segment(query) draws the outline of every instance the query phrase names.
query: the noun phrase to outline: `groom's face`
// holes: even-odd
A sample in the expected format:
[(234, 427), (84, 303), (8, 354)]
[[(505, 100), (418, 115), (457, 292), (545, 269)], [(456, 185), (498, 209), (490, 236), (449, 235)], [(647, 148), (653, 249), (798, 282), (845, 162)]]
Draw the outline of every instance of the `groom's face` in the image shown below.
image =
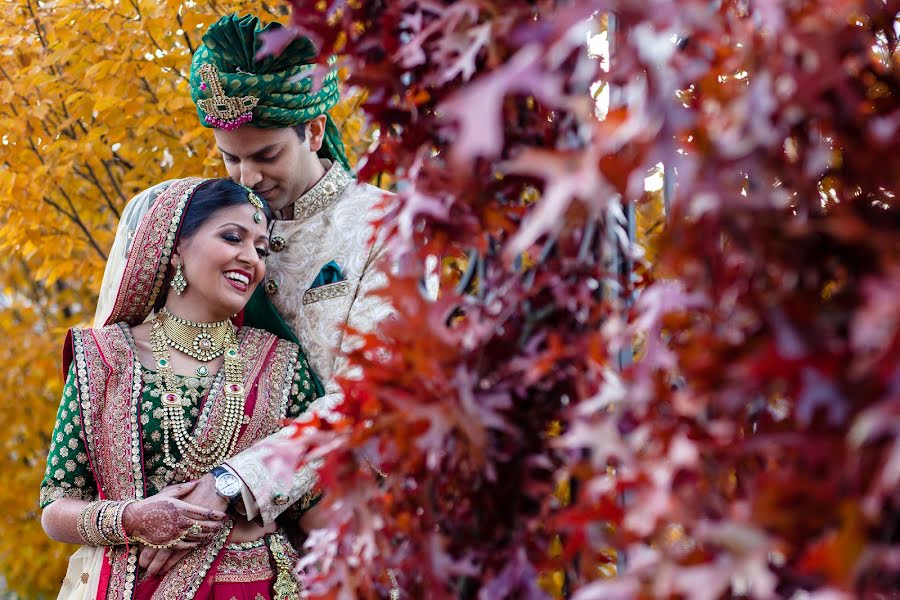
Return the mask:
[(316, 152), (321, 145), (321, 139), (307, 131), (306, 139), (302, 140), (293, 128), (263, 129), (245, 125), (233, 131), (215, 130), (215, 138), (229, 176), (234, 180), (252, 189), (266, 200), (274, 211), (279, 211), (290, 205), (306, 191), (313, 186), (321, 175), (321, 170)]

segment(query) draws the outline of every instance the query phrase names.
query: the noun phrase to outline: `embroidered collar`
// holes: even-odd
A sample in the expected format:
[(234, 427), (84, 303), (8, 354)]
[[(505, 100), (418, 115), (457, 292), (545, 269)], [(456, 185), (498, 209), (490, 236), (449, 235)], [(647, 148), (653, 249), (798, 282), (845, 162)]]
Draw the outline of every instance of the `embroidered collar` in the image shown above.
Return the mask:
[(335, 202), (355, 179), (336, 162), (328, 168), (326, 173), (314, 186), (295, 201), (293, 219), (298, 220), (304, 220), (323, 210)]

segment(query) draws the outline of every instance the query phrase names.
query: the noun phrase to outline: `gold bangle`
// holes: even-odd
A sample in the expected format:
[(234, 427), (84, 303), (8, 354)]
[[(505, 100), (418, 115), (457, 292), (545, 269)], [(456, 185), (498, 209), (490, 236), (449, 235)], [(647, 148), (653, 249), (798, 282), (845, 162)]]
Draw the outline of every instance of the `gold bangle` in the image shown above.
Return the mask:
[(117, 539), (117, 532), (113, 529), (116, 519), (116, 513), (120, 503), (112, 501), (108, 501), (104, 506), (98, 518), (98, 532), (107, 545), (114, 545), (121, 542)]
[(91, 544), (92, 539), (89, 539), (86, 525), (87, 515), (93, 508), (93, 502), (86, 505), (81, 511), (76, 521), (76, 527), (79, 534), (85, 544)]
[(99, 529), (98, 520), (107, 501), (94, 501), (85, 506), (80, 515), (79, 519), (80, 521), (79, 534), (82, 534), (87, 545), (96, 546), (103, 546), (108, 545), (106, 540), (101, 536)]
[(117, 533), (121, 538), (124, 543), (128, 544), (128, 535), (123, 522), (125, 510), (132, 504), (135, 504), (138, 500), (130, 499), (121, 503), (118, 508), (115, 526)]

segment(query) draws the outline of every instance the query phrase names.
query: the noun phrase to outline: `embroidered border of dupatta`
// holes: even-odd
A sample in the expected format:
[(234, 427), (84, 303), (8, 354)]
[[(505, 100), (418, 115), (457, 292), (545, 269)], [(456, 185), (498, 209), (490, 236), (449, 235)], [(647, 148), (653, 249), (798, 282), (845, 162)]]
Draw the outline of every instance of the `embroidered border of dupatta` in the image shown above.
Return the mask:
[(162, 288), (183, 212), (195, 189), (206, 180), (199, 178), (185, 178), (174, 183), (159, 196), (142, 220), (142, 226), (137, 229), (129, 251), (140, 255), (128, 256), (128, 265), (122, 279), (110, 319), (135, 324), (142, 322), (151, 309)]
[[(141, 448), (141, 430), (139, 416), (139, 406), (142, 392), (139, 362), (135, 360), (122, 330), (116, 325), (99, 330), (72, 329), (72, 337), (77, 387), (85, 443), (100, 497), (119, 500), (132, 498), (142, 500), (145, 492)], [(101, 589), (106, 581), (106, 589), (99, 590), (98, 596), (111, 600), (128, 600), (132, 598), (136, 582), (138, 547), (133, 546), (128, 548), (110, 548), (103, 569), (105, 576), (101, 575)], [(131, 459), (122, 461), (123, 455)]]

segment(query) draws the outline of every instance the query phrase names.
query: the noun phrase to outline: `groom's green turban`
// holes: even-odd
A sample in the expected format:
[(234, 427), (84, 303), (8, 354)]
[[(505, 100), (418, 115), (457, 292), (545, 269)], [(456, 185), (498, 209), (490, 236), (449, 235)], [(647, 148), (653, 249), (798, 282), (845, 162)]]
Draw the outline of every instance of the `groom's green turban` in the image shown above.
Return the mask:
[(233, 130), (248, 122), (259, 128), (280, 128), (295, 127), (323, 114), (327, 116), (325, 138), (320, 155), (339, 162), (350, 170), (338, 129), (327, 112), (339, 99), (337, 73), (333, 69), (325, 75), (318, 90), (312, 90), (315, 83), (310, 75), (315, 67), (316, 48), (308, 38), (298, 36), (277, 56), (257, 57), (262, 43), (258, 34), (281, 29), (281, 24), (271, 23), (263, 28), (258, 18), (250, 15), (241, 18), (234, 14), (222, 18), (209, 27), (193, 57), (190, 78), (191, 95), (203, 126)]

